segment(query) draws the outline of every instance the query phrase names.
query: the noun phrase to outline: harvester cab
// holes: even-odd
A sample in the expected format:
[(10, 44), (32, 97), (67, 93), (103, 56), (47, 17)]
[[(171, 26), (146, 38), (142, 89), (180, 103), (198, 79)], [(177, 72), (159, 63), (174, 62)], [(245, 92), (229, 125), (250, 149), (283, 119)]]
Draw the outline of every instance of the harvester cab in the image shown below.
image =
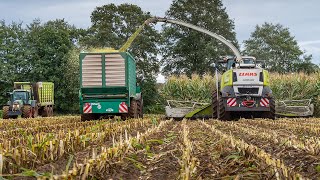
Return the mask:
[(225, 57), (217, 63), (226, 63), (226, 72), (225, 70), (219, 79), (218, 72), (216, 72), (217, 90), (214, 94), (213, 103), (213, 117), (226, 120), (232, 119), (238, 117), (258, 117), (275, 119), (274, 108), (274, 101), (272, 98), (272, 92), (269, 86), (269, 74), (264, 68), (263, 61), (257, 61), (255, 57), (249, 56), (242, 56), (241, 60), (231, 57), (232, 58)]

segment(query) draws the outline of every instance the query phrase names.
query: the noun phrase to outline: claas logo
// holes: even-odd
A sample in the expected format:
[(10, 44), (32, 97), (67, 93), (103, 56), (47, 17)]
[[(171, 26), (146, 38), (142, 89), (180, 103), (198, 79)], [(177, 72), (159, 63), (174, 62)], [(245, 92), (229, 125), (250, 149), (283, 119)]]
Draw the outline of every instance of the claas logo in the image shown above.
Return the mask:
[(252, 72), (254, 73), (250, 72), (252, 73), (246, 72), (244, 73), (240, 73), (239, 76), (257, 76), (257, 73), (256, 73)]

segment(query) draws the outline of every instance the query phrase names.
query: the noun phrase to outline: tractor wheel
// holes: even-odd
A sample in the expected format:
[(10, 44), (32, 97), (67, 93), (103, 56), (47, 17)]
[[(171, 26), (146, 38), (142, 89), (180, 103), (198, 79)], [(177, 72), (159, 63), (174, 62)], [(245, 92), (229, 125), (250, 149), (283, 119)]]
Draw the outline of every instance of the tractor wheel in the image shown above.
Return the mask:
[(29, 105), (24, 105), (22, 109), (22, 118), (32, 118), (33, 113), (32, 112), (32, 107)]
[(220, 95), (219, 99), (218, 110), (219, 115), (219, 119), (225, 121), (232, 120), (231, 117), (231, 113), (226, 111), (225, 110), (224, 102), (222, 97)]
[(128, 110), (129, 112), (128, 113), (130, 118), (139, 118), (139, 114), (138, 105), (137, 101), (135, 99), (131, 99), (130, 104), (129, 110)]
[(8, 116), (9, 110), (9, 106), (3, 106), (3, 111), (2, 118), (5, 119), (9, 119), (9, 114)]
[(267, 118), (275, 120), (276, 116), (275, 111), (275, 102), (273, 98), (270, 98), (269, 101), (270, 111), (265, 113), (264, 119), (265, 118)]
[(96, 120), (97, 119), (95, 114), (90, 113), (88, 114), (82, 114), (81, 117), (81, 121), (85, 121)]
[(218, 102), (217, 95), (217, 91), (214, 91), (212, 95), (212, 117), (213, 119), (217, 119), (218, 117), (218, 113), (217, 115), (218, 111)]
[(137, 101), (137, 106), (138, 110), (139, 118), (143, 118), (143, 99), (142, 98), (138, 100)]

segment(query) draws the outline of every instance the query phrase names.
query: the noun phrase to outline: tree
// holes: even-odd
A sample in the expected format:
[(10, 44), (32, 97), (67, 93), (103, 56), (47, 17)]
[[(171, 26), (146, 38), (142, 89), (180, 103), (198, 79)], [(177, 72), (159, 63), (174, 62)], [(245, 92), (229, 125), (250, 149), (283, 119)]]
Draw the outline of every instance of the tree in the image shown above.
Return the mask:
[(24, 40), (26, 33), (25, 29), (22, 28), (22, 23), (14, 23), (7, 25), (4, 21), (0, 21), (0, 85), (0, 105), (5, 104), (7, 100), (6, 93), (11, 90), (13, 86), (13, 82), (17, 79), (24, 77), (28, 70), (25, 68), (26, 62), (24, 57), (25, 47), (25, 42)]
[[(178, 74), (185, 73), (190, 76), (192, 73), (203, 74), (211, 71), (212, 67), (210, 65), (221, 56), (232, 54), (228, 47), (224, 45), (219, 41), (209, 36), (193, 30), (177, 25), (164, 26), (163, 36), (164, 42), (162, 49), (163, 59), (163, 72), (166, 74)], [(168, 18), (181, 20), (207, 29), (224, 37), (232, 42), (236, 46), (238, 46), (234, 30), (234, 24), (232, 20), (230, 20), (225, 8), (223, 6), (221, 0), (205, 0), (201, 1), (193, 0), (174, 0), (169, 10), (165, 13)]]
[(78, 110), (78, 81), (79, 77), (78, 58), (79, 50), (75, 47), (74, 43), (78, 37), (79, 31), (73, 26), (71, 26), (63, 20), (50, 21), (43, 23), (39, 20), (35, 20), (24, 29), (21, 24), (14, 23), (7, 25), (3, 22), (0, 23), (0, 83), (1, 81), (0, 90), (0, 103), (3, 104), (7, 101), (7, 97), (5, 97), (5, 92), (12, 90), (13, 82), (18, 81), (34, 82), (43, 81), (47, 81), (54, 82), (55, 86), (55, 94), (56, 106), (60, 111), (73, 111)]
[(303, 55), (303, 53), (294, 38), (290, 33), (288, 29), (279, 24), (265, 23), (260, 26), (256, 26), (255, 32), (251, 33), (251, 37), (248, 40), (244, 41), (245, 47), (244, 53), (254, 56), (258, 59), (266, 60), (267, 67), (269, 67), (271, 71), (279, 72), (280, 73), (291, 72), (295, 70), (296, 64), (302, 63), (303, 59), (299, 58)]
[(311, 62), (312, 58), (312, 55), (306, 55), (303, 57), (303, 61), (299, 63), (295, 64), (295, 71), (298, 72), (303, 72), (307, 74), (316, 73), (314, 72), (319, 71), (319, 66), (318, 66), (315, 64)]
[[(140, 7), (130, 4), (122, 4), (118, 6), (114, 4), (110, 4), (99, 7), (96, 7), (91, 16), (92, 25), (88, 31), (88, 35), (82, 39), (82, 45), (89, 47), (99, 47), (97, 48), (106, 47), (119, 49), (126, 41), (138, 28), (146, 20), (153, 16), (148, 12), (143, 12)], [(160, 34), (153, 28), (147, 25), (145, 28), (136, 39), (129, 50), (135, 57), (137, 61), (137, 67), (138, 73), (150, 77), (155, 77), (159, 71), (159, 61), (157, 57), (159, 51), (157, 46), (161, 38)]]
[(56, 106), (60, 112), (69, 112), (78, 110), (78, 90), (79, 68), (78, 58), (79, 52), (73, 43), (77, 37), (77, 29), (63, 20), (59, 20), (49, 21), (43, 24), (39, 20), (35, 20), (34, 22), (27, 26), (27, 32), (26, 41), (28, 41), (27, 45), (27, 49), (25, 57), (28, 62), (28, 72), (23, 80), (32, 82), (45, 81), (54, 82), (55, 86), (55, 102)]

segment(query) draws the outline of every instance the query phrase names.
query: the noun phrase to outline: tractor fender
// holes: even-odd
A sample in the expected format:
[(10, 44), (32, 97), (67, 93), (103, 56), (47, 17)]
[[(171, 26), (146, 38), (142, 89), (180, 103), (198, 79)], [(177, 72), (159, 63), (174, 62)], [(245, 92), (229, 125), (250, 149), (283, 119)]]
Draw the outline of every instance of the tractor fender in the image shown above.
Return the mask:
[(30, 105), (32, 107), (36, 107), (37, 105), (37, 101), (36, 100), (32, 100), (27, 104), (24, 105)]

